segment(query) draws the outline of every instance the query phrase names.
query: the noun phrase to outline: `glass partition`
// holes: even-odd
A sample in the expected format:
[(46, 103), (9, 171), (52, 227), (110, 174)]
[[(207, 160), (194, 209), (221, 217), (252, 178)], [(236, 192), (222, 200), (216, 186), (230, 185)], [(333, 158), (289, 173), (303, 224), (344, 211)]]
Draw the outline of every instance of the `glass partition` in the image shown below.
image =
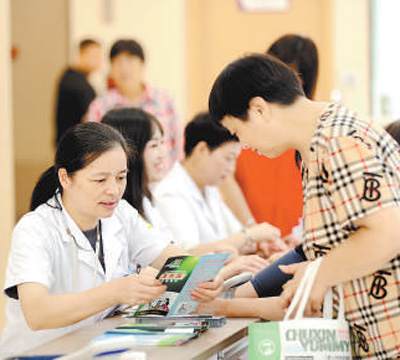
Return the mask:
[(372, 111), (374, 119), (386, 123), (392, 120), (400, 119), (400, 50), (397, 25), (398, 25), (400, 10), (400, 1), (396, 0), (371, 0), (371, 59), (372, 69), (371, 78), (372, 100)]

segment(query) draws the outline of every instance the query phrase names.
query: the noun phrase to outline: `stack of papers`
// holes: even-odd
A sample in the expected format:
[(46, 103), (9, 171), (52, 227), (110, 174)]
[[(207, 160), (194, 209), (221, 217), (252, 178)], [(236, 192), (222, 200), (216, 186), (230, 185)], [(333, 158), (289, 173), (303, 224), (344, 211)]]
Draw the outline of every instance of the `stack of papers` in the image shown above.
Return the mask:
[(202, 332), (206, 331), (208, 328), (208, 323), (203, 321), (195, 322), (183, 324), (166, 324), (162, 325), (156, 324), (124, 324), (106, 332), (102, 335), (92, 340), (94, 342), (101, 341), (115, 337), (127, 336), (131, 339), (133, 344), (138, 345), (176, 346), (183, 344), (192, 339), (197, 337)]

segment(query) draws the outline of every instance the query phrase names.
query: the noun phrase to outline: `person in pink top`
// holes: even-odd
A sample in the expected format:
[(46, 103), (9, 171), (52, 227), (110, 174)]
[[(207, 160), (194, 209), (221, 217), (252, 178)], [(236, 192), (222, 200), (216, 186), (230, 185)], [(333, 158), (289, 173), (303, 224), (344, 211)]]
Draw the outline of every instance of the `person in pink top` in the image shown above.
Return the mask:
[(142, 109), (156, 117), (162, 125), (164, 130), (165, 144), (167, 155), (165, 169), (169, 170), (174, 162), (183, 158), (183, 127), (178, 118), (173, 99), (166, 91), (152, 87), (144, 81), (145, 67), (145, 55), (142, 47), (137, 41), (128, 39), (122, 39), (115, 42), (110, 51), (111, 72), (110, 74), (115, 86), (104, 95), (95, 98), (90, 105), (86, 117), (86, 121), (96, 122), (100, 122), (105, 113), (111, 109), (123, 107), (137, 107)]

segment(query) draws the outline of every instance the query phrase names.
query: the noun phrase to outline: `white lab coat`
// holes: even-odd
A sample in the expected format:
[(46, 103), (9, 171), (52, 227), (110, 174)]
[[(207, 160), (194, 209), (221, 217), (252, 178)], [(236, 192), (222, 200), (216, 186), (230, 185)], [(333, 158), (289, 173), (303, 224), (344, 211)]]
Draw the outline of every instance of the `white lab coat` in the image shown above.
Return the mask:
[[(124, 275), (129, 272), (133, 262), (145, 267), (154, 261), (168, 244), (158, 231), (150, 227), (126, 201), (121, 200), (112, 216), (102, 220), (102, 234), (106, 272), (104, 272), (88, 240), (65, 210), (60, 210), (45, 204), (39, 206), (36, 210), (25, 215), (18, 223), (14, 229), (6, 276), (5, 290), (26, 282), (34, 282), (44, 284), (52, 295), (65, 294), (84, 291), (108, 281)], [(0, 346), (0, 358), (16, 354), (55, 338), (82, 326), (92, 324), (106, 315), (110, 310), (105, 311), (71, 326), (59, 329), (32, 331), (27, 325), (18, 300), (9, 298), (6, 308), (7, 322)], [(68, 227), (76, 239), (77, 247), (67, 231)], [(54, 197), (48, 201), (54, 206), (57, 202)], [(94, 277), (94, 268), (97, 268), (97, 273)]]
[(173, 233), (173, 237), (177, 244), (185, 250), (192, 248), (200, 244), (214, 241), (221, 240), (240, 231), (242, 227), (239, 221), (233, 214), (224, 202), (218, 190), (215, 186), (205, 186), (205, 197), (201, 192), (193, 180), (181, 164), (177, 162), (169, 173), (153, 190), (155, 206), (160, 213)]
[(166, 222), (159, 212), (152, 203), (148, 197), (143, 197), (143, 208), (146, 218), (151, 225), (160, 232), (162, 233), (165, 239), (169, 243), (173, 242), (173, 235), (171, 230), (168, 226)]

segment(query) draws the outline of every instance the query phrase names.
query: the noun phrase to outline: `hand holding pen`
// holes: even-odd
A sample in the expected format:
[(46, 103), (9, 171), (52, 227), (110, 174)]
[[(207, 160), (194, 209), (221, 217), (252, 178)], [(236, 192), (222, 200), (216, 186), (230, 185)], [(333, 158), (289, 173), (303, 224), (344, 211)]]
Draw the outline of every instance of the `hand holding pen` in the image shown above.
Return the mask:
[(143, 270), (137, 267), (135, 274), (129, 275), (113, 280), (117, 288), (114, 293), (118, 303), (131, 306), (148, 303), (162, 295), (166, 291), (166, 287), (160, 280), (154, 279), (157, 272), (155, 269), (148, 267)]
[(141, 276), (143, 275), (155, 278), (158, 274), (159, 272), (160, 271), (152, 267), (149, 266), (145, 268), (144, 269), (140, 267), (138, 271), (138, 269), (136, 269), (136, 273)]

